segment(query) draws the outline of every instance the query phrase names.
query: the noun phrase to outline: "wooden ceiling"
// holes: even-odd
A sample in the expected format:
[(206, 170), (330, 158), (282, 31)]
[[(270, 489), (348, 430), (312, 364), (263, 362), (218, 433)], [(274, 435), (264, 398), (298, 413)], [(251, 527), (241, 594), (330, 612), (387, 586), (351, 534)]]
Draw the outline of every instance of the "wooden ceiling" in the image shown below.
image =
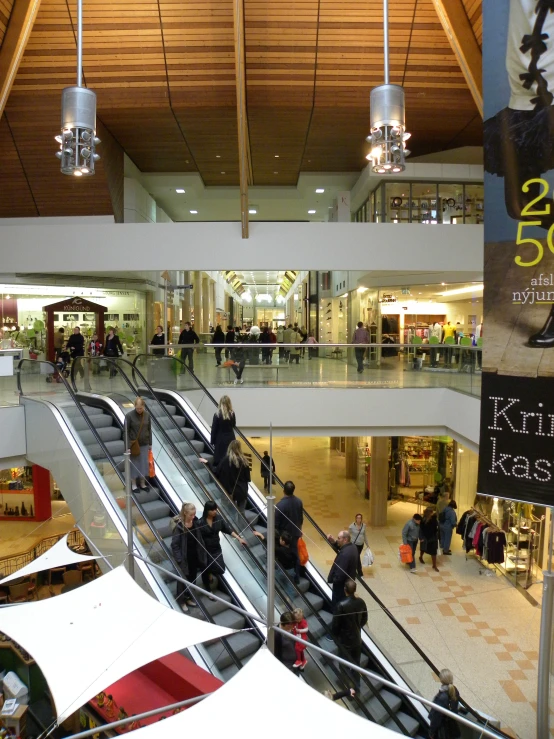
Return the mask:
[[(199, 172), (207, 186), (237, 185), (239, 181), (233, 16), (234, 0), (84, 0), (84, 73), (86, 85), (97, 92), (99, 120), (140, 170), (147, 172)], [(301, 171), (360, 171), (366, 163), (370, 89), (383, 82), (382, 3), (378, 0), (244, 0), (246, 92), (251, 159), (254, 185), (295, 185)], [(53, 137), (59, 130), (61, 88), (75, 84), (76, 4), (58, 0), (43, 0), (0, 124), (0, 217), (104, 214), (113, 212), (103, 158), (94, 178), (71, 178), (60, 175)], [(405, 86), (407, 122), (413, 156), (465, 145), (481, 145), (482, 121), (431, 0), (389, 0), (391, 82)], [(477, 40), (481, 42), (481, 0), (456, 0), (462, 4)], [(12, 10), (11, 0), (0, 0), (0, 44)]]

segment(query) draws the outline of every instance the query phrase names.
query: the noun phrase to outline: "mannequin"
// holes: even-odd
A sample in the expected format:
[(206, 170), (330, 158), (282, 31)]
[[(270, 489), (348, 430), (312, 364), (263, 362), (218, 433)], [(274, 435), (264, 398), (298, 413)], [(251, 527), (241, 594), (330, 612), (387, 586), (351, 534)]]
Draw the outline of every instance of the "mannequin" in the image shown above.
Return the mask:
[(495, 497), (493, 500), (493, 505), (491, 513), (491, 520), (493, 524), (499, 528), (502, 528), (503, 518), (503, 508), (500, 502), (499, 498)]

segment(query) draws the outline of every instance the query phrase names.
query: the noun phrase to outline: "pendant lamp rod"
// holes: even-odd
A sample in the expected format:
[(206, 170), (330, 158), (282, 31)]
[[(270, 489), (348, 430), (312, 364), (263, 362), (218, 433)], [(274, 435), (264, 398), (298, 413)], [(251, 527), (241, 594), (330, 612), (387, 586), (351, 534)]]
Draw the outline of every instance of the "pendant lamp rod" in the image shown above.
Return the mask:
[[(388, 16), (388, 0), (383, 0), (383, 9), (384, 53), (384, 84), (390, 84), (389, 59), (389, 39)], [(80, 3), (83, 0), (79, 0)]]
[(77, 0), (77, 20), (78, 24), (77, 33), (77, 87), (82, 87), (82, 51), (83, 21), (83, 0)]

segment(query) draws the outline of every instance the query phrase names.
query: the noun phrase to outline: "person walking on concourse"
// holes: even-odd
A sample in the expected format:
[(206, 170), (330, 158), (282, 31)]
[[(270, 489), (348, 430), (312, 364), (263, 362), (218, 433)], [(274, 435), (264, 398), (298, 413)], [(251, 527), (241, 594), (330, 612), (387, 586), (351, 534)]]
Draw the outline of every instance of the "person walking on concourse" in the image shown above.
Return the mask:
[[(178, 340), (178, 344), (192, 345), (201, 343), (198, 336), (192, 327), (190, 322), (185, 322), (185, 323)], [(189, 346), (181, 350), (181, 360), (184, 365), (188, 357), (188, 367), (191, 372), (194, 372), (194, 346)]]
[(416, 565), (415, 556), (420, 534), (420, 524), (422, 519), (421, 515), (416, 513), (405, 525), (402, 530), (402, 540), (403, 544), (412, 546), (412, 560), (409, 564), (410, 572), (415, 574)]

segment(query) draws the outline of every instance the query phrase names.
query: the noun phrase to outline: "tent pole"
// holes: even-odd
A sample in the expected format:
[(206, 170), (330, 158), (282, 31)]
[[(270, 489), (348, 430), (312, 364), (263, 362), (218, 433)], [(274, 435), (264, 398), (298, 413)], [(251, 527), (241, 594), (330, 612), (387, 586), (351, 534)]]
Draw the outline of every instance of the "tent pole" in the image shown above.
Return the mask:
[(135, 579), (133, 548), (133, 531), (132, 508), (131, 481), (131, 473), (130, 450), (125, 450), (124, 455), (125, 485), (126, 495), (126, 509), (127, 531), (127, 568), (130, 576)]
[(274, 653), (274, 633), (273, 629), (274, 621), (274, 611), (275, 607), (274, 603), (275, 587), (275, 499), (272, 488), (273, 467), (272, 446), (272, 425), (270, 422), (269, 457), (269, 494), (267, 498), (267, 566), (267, 646), (271, 653)]

